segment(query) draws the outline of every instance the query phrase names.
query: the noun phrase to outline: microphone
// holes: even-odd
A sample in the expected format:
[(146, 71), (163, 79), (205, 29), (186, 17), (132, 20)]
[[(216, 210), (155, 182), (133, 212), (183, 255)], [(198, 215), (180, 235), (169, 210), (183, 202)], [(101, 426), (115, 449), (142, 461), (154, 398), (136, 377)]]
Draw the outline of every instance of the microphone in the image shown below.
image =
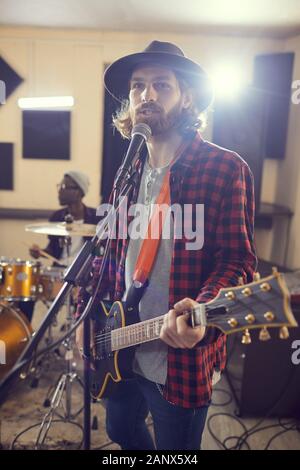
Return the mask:
[(130, 176), (130, 171), (131, 167), (134, 162), (138, 157), (140, 152), (146, 141), (151, 137), (152, 133), (151, 128), (147, 124), (143, 123), (139, 123), (134, 126), (132, 132), (132, 137), (126, 154), (122, 164), (118, 171), (115, 181), (114, 185), (115, 189), (125, 178)]

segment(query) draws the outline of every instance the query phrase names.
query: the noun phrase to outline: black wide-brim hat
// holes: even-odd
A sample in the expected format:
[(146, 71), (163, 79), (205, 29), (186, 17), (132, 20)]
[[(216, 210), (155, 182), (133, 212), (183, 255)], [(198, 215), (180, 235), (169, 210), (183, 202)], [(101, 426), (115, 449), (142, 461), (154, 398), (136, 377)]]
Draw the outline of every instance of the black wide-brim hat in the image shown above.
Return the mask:
[(161, 65), (167, 67), (180, 74), (195, 91), (195, 95), (199, 111), (202, 111), (210, 105), (213, 99), (213, 88), (210, 78), (200, 65), (185, 56), (182, 50), (174, 44), (167, 42), (154, 41), (142, 52), (128, 55), (119, 59), (114, 62), (105, 70), (104, 77), (104, 84), (106, 89), (117, 101), (121, 102), (128, 99), (129, 91), (129, 84), (132, 73), (136, 67), (151, 64)]

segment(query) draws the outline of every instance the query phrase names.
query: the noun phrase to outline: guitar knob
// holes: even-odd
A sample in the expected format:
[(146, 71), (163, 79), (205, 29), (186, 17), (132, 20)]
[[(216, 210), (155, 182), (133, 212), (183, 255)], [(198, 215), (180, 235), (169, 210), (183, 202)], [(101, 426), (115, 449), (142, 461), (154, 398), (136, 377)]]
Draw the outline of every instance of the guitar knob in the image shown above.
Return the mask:
[(266, 327), (263, 327), (260, 331), (259, 336), (259, 340), (262, 341), (267, 341), (271, 339), (271, 337)]
[(248, 329), (246, 329), (242, 337), (242, 344), (246, 344), (246, 345), (251, 343), (251, 337), (250, 333)]
[(282, 339), (288, 339), (289, 337), (289, 331), (287, 327), (285, 326), (284, 326), (280, 328), (279, 333), (279, 338)]

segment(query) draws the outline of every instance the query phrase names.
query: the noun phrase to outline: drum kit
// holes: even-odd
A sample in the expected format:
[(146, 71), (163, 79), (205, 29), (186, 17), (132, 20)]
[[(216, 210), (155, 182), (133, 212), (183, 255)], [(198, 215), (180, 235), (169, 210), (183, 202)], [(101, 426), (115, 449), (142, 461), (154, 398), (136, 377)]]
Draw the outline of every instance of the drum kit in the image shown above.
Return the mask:
[[(39, 261), (32, 261), (0, 257), (0, 341), (5, 344), (5, 361), (1, 361), (0, 374), (0, 382), (12, 368), (33, 335), (33, 329), (27, 318), (18, 307), (18, 302), (35, 302), (39, 300), (49, 307), (58, 294), (64, 282), (65, 267), (45, 266)], [(69, 257), (73, 236), (93, 237), (97, 226), (88, 224), (77, 224), (63, 222), (53, 223), (26, 225), (25, 230), (35, 233), (62, 237)], [(65, 357), (67, 364), (67, 372), (61, 375), (57, 382), (60, 396), (62, 392), (62, 383), (65, 384), (67, 399), (66, 408), (69, 416), (64, 416), (64, 420), (75, 416), (70, 416), (70, 385), (76, 379), (81, 382), (76, 373), (72, 371), (73, 345), (72, 339), (70, 338), (62, 344), (66, 347)], [(73, 320), (71, 308), (74, 303), (74, 292), (66, 300), (65, 306), (67, 311), (66, 320), (66, 330), (70, 329)], [(71, 260), (67, 258), (63, 261), (67, 266)], [(46, 343), (52, 343), (48, 336)], [(52, 260), (59, 261), (49, 255)], [(57, 391), (55, 397), (57, 403)]]

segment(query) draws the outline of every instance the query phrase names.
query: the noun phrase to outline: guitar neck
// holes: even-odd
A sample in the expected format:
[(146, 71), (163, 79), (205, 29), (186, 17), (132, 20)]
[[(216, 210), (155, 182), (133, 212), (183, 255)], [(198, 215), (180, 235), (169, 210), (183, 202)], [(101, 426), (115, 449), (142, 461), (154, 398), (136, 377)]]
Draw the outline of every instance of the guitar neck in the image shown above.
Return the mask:
[(111, 341), (112, 351), (121, 350), (119, 349), (127, 348), (131, 346), (135, 346), (140, 344), (159, 339), (161, 330), (163, 323), (165, 314), (164, 315), (151, 319), (117, 329), (111, 332)]
[[(290, 307), (289, 292), (282, 276), (275, 270), (273, 275), (246, 285), (236, 286), (221, 289), (216, 297), (209, 302), (200, 304), (188, 310), (191, 327), (203, 326), (216, 327), (226, 334), (231, 334), (240, 331), (245, 331), (249, 336), (249, 329), (258, 328), (265, 330), (270, 327), (278, 327), (282, 328), (298, 326)], [(111, 351), (115, 351), (159, 339), (165, 316), (165, 314), (155, 318), (112, 330), (109, 339)], [(105, 345), (108, 339), (106, 332), (101, 340), (101, 334), (97, 344)], [(287, 337), (284, 331), (280, 335)]]

